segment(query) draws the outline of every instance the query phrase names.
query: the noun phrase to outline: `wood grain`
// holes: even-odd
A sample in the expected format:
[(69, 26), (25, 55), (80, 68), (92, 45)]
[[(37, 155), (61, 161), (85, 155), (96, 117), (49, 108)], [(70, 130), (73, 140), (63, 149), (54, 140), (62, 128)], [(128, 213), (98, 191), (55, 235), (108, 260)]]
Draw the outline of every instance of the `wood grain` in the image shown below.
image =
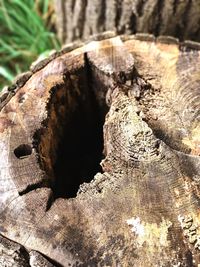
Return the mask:
[[(126, 37), (116, 37), (100, 41), (94, 41), (71, 51), (60, 52), (45, 64), (38, 66), (23, 86), (15, 89), (13, 96), (3, 105), (0, 115), (0, 214), (0, 232), (6, 237), (23, 245), (29, 250), (36, 250), (53, 260), (55, 265), (68, 266), (197, 266), (200, 262), (200, 241), (199, 184), (200, 178), (199, 149), (199, 77), (200, 51), (189, 46), (185, 47), (173, 42), (138, 40), (138, 36)], [(97, 165), (101, 164), (102, 168), (94, 174), (93, 180), (84, 178), (88, 173), (83, 174), (77, 173), (80, 186), (76, 197), (70, 197), (63, 193), (75, 182), (72, 173), (82, 165), (95, 169), (89, 164), (97, 155), (97, 150), (91, 150), (99, 142), (103, 134), (103, 159), (97, 158)], [(63, 174), (55, 169), (57, 162), (62, 160), (58, 150), (63, 146), (65, 139), (67, 161), (63, 161)], [(127, 74), (128, 91), (123, 91), (123, 85), (116, 82), (116, 73), (124, 70)], [(135, 97), (135, 85), (140, 91), (139, 97)], [(57, 187), (64, 186), (60, 192)], [(71, 159), (67, 152), (72, 153)], [(69, 136), (70, 129), (74, 130)]]

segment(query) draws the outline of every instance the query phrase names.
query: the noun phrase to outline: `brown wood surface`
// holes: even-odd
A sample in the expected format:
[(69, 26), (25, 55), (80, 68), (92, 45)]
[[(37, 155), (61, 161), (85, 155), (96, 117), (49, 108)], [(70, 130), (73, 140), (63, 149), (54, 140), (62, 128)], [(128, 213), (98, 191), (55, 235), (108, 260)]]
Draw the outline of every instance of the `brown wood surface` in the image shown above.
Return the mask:
[(162, 35), (168, 35), (177, 37), (183, 40), (187, 39), (191, 40), (200, 41), (200, 29), (199, 25), (200, 19), (200, 0), (144, 0), (66, 0), (54, 0), (57, 22), (57, 28), (60, 38), (64, 44), (78, 39), (86, 39), (91, 35), (110, 30), (115, 31), (119, 34), (148, 33), (153, 34), (157, 36)]
[[(32, 67), (31, 76), (22, 76), (16, 80), (16, 85), (1, 93), (0, 132), (0, 231), (3, 236), (19, 243), (29, 251), (37, 251), (51, 259), (55, 266), (153, 266), (193, 266), (197, 267), (200, 263), (200, 191), (199, 187), (200, 177), (199, 91), (200, 81), (199, 77), (200, 55), (197, 44), (192, 43), (182, 44), (171, 38), (152, 40), (148, 38), (132, 36), (122, 38), (118, 37), (93, 42), (70, 51), (73, 47), (68, 46), (58, 53)], [(77, 189), (72, 186), (76, 183), (81, 186)], [(102, 169), (98, 166), (101, 160)]]

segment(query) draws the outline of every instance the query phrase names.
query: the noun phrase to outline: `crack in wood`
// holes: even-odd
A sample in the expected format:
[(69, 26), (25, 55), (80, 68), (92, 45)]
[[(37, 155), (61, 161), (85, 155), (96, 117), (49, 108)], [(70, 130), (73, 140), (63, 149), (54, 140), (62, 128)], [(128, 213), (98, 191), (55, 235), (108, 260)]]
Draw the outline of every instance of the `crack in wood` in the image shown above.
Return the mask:
[[(192, 261), (200, 262), (199, 254), (196, 248), (185, 243), (184, 232), (180, 225), (177, 215), (186, 216), (191, 214), (194, 221), (199, 221), (199, 192), (198, 183), (199, 179), (198, 124), (194, 113), (185, 110), (188, 103), (194, 108), (198, 100), (197, 96), (199, 83), (198, 72), (193, 60), (199, 60), (199, 52), (181, 51), (174, 40), (167, 45), (163, 40), (155, 42), (150, 39), (141, 41), (132, 36), (122, 42), (119, 37), (91, 43), (72, 52), (56, 54), (53, 60), (34, 73), (9, 101), (1, 111), (1, 123), (5, 123), (5, 118), (12, 119), (14, 114), (15, 119), (1, 131), (0, 146), (3, 151), (0, 155), (0, 168), (2, 212), (0, 217), (1, 231), (7, 236), (32, 249), (37, 250), (64, 266), (72, 265), (87, 266), (106, 265), (141, 266), (150, 264), (191, 266)], [(180, 147), (176, 151), (156, 137), (155, 131), (159, 129), (167, 133), (173, 145), (181, 141), (191, 149), (190, 154), (182, 153)], [(28, 144), (33, 142), (32, 154), (25, 159), (17, 160), (12, 151), (20, 144)], [(126, 223), (131, 220), (137, 229), (131, 230)], [(106, 105), (106, 96), (110, 87), (110, 105)], [(191, 81), (189, 95), (187, 89), (187, 80)], [(100, 161), (104, 144), (104, 160)], [(198, 228), (191, 232), (199, 235)], [(136, 85), (138, 92), (131, 93)], [(98, 168), (101, 161), (103, 173)], [(193, 65), (185, 72), (185, 66)], [(69, 194), (66, 190), (73, 191), (73, 196)], [(65, 171), (58, 173), (61, 166)], [(94, 162), (95, 168), (91, 167), (90, 163)], [(29, 159), (32, 164), (26, 164)], [(10, 162), (9, 167), (4, 162)], [(184, 110), (182, 115), (179, 110)], [(195, 238), (195, 244), (199, 244)], [(80, 173), (86, 170), (85, 174)]]

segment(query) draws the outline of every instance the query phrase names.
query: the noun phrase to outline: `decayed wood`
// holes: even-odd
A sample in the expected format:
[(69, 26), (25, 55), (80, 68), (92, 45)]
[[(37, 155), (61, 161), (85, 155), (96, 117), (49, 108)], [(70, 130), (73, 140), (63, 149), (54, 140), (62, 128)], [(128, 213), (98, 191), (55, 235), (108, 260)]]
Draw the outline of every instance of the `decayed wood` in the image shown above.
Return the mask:
[[(140, 36), (121, 37), (117, 36), (106, 40), (92, 42), (70, 52), (69, 46), (49, 60), (39, 63), (32, 68), (32, 76), (28, 78), (22, 87), (13, 86), (5, 90), (1, 96), (0, 131), (0, 205), (0, 231), (4, 236), (21, 244), (29, 250), (37, 250), (63, 266), (119, 266), (198, 266), (200, 262), (200, 242), (199, 183), (200, 179), (199, 150), (199, 68), (200, 56), (197, 45), (190, 43), (180, 44), (172, 38), (154, 40)], [(55, 175), (55, 166), (61, 140), (67, 138), (73, 116), (79, 109), (85, 120), (82, 132), (90, 125), (92, 131), (97, 107), (99, 111), (98, 123), (106, 119), (103, 127), (104, 135), (104, 158), (101, 163), (103, 173), (97, 173), (91, 182), (81, 184), (77, 196), (73, 198), (61, 198), (56, 192), (56, 180), (61, 178)], [(64, 191), (72, 182), (68, 174), (61, 179), (66, 180)], [(88, 157), (87, 150), (82, 156)], [(74, 138), (78, 134), (74, 128)]]
[(198, 0), (193, 1), (189, 0), (180, 1), (172, 0), (119, 0), (111, 0), (107, 1), (103, 0), (99, 1), (100, 0), (67, 0), (55, 0), (55, 8), (57, 20), (57, 27), (60, 38), (63, 42), (70, 42), (77, 39), (86, 39), (91, 35), (105, 31), (112, 30), (120, 34), (125, 33), (127, 34), (139, 32), (146, 33), (150, 33), (156, 35), (171, 35), (185, 40), (186, 39), (200, 41), (200, 32), (199, 28), (200, 12), (200, 1)]
[(24, 247), (2, 236), (0, 236), (0, 266), (3, 267), (13, 266), (16, 267), (45, 267), (53, 267), (53, 264), (52, 264), (39, 253), (36, 251), (30, 251), (29, 254)]

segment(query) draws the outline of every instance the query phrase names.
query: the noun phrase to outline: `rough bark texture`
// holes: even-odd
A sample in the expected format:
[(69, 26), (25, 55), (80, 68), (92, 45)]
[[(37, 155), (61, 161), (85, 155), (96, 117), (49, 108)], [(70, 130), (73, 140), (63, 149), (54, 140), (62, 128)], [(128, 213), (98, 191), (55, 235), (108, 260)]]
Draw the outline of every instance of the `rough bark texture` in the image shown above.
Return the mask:
[(150, 33), (156, 36), (161, 35), (168, 35), (177, 37), (183, 40), (187, 39), (191, 40), (200, 41), (200, 29), (199, 25), (200, 21), (200, 0), (186, 0), (182, 1), (176, 0), (113, 0), (105, 1), (107, 0), (55, 0), (55, 6), (57, 21), (57, 27), (61, 41), (64, 43), (73, 41), (77, 39), (87, 39), (89, 35), (91, 35), (105, 31), (112, 30), (120, 34), (143, 33)]
[[(54, 266), (110, 266), (167, 267), (176, 266), (197, 267), (200, 263), (200, 186), (199, 109), (200, 104), (199, 89), (199, 70), (200, 58), (199, 45), (191, 42), (180, 44), (176, 39), (160, 37), (156, 40), (151, 36), (120, 36), (90, 43), (74, 50), (74, 46), (66, 46), (60, 53), (55, 53), (49, 58), (32, 66), (31, 71), (16, 79), (16, 84), (4, 90), (0, 97), (1, 102), (0, 127), (0, 231), (3, 236), (19, 243), (25, 247), (22, 254), (17, 252), (18, 258), (11, 261), (10, 266), (41, 266), (37, 261), (47, 259), (31, 250), (37, 251), (51, 259)], [(10, 254), (6, 251), (3, 260), (9, 261), (6, 256), (21, 250), (21, 245), (15, 245)], [(50, 266), (47, 260), (44, 266)], [(25, 264), (19, 265), (19, 260)], [(36, 257), (36, 264), (32, 263)], [(101, 161), (102, 170), (99, 165)]]

